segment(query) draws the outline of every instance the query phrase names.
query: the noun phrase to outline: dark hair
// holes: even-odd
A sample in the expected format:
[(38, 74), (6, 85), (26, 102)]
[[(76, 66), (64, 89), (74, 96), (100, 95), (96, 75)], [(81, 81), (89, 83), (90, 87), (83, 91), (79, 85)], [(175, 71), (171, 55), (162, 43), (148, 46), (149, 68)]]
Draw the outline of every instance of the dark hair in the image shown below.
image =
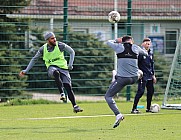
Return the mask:
[(122, 42), (125, 42), (131, 39), (132, 40), (134, 39), (130, 36), (126, 35), (122, 37)]
[(147, 41), (151, 41), (151, 39), (149, 38), (144, 38), (142, 42), (143, 42), (143, 43)]

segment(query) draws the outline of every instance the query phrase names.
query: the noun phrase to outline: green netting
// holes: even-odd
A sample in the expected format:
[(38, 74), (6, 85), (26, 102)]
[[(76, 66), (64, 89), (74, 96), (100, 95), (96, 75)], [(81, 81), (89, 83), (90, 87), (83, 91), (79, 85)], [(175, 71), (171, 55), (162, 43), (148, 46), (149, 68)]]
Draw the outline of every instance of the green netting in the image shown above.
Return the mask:
[(165, 93), (163, 104), (163, 108), (170, 108), (181, 109), (181, 62), (180, 64), (181, 60), (181, 36), (180, 39), (178, 41), (174, 56), (171, 69), (170, 71), (170, 75), (169, 76)]
[[(74, 64), (74, 68), (71, 72), (73, 88), (76, 94), (82, 94), (87, 95), (91, 94), (98, 95), (104, 95), (111, 81), (112, 75), (112, 71), (114, 68), (114, 53), (109, 47), (105, 45), (106, 40), (115, 38), (127, 34), (129, 30), (134, 39), (135, 43), (139, 45), (144, 37), (150, 37), (152, 41), (152, 48), (155, 54), (155, 64), (157, 83), (155, 86), (155, 95), (163, 95), (165, 91), (173, 56), (181, 27), (180, 21), (181, 7), (181, 1), (177, 0), (166, 0), (162, 1), (154, 0), (101, 0), (97, 1), (93, 0), (90, 1), (80, 0), (10, 0), (8, 1), (1, 1), (0, 9), (0, 80), (0, 96), (3, 98), (14, 96), (20, 96), (24, 91), (58, 93), (57, 89), (53, 80), (48, 78), (45, 66), (43, 61), (39, 60), (33, 68), (25, 78), (21, 79), (18, 76), (19, 71), (26, 68), (27, 64), (34, 55), (41, 45), (45, 43), (42, 35), (45, 31), (50, 30), (55, 32), (58, 41), (62, 41), (65, 42), (75, 50), (76, 54)], [(108, 12), (116, 10), (121, 14), (121, 20), (116, 24), (112, 24), (108, 22)], [(134, 96), (137, 86), (136, 84), (131, 87), (131, 94)], [(175, 79), (177, 84), (179, 86), (179, 79)], [(129, 2), (132, 7), (127, 7)], [(128, 16), (132, 20), (128, 22)], [(123, 95), (125, 94), (125, 90), (123, 90)], [(131, 10), (131, 14), (127, 13)], [(67, 61), (69, 59), (66, 54)]]

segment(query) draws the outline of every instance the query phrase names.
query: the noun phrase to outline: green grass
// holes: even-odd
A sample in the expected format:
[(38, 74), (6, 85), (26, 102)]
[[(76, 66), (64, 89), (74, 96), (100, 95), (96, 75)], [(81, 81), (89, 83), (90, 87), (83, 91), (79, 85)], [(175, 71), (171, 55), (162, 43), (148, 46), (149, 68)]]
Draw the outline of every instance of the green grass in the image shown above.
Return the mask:
[[(129, 114), (132, 106), (132, 102), (123, 102), (125, 101), (117, 103), (117, 104), (122, 113), (125, 114), (125, 120), (121, 122), (120, 126), (114, 129), (112, 127), (115, 120), (115, 117), (105, 102), (99, 103), (80, 103), (79, 105), (84, 108), (84, 112), (75, 114), (72, 111), (71, 103), (63, 104), (29, 105), (17, 106), (0, 106), (0, 140), (146, 140), (180, 140), (181, 136), (181, 124), (180, 126), (181, 110), (162, 110), (158, 113), (145, 113), (145, 109), (140, 109), (143, 113), (140, 115), (135, 115)], [(145, 105), (145, 102), (141, 102), (140, 104)], [(96, 116), (94, 117), (84, 117), (86, 116)], [(98, 115), (102, 115), (103, 116), (95, 117)], [(74, 116), (79, 117), (81, 118), (74, 118)], [(71, 116), (73, 118), (67, 118)], [(159, 104), (162, 102), (158, 102)]]

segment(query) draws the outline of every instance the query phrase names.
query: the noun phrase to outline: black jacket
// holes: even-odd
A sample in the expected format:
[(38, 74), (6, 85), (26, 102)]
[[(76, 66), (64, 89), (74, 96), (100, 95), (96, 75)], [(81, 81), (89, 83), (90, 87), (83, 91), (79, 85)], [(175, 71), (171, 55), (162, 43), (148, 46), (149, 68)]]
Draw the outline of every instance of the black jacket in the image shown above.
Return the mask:
[(154, 63), (153, 54), (150, 49), (148, 52), (148, 55), (140, 54), (138, 57), (138, 65), (139, 69), (143, 71), (143, 80), (151, 80), (153, 75), (154, 75)]

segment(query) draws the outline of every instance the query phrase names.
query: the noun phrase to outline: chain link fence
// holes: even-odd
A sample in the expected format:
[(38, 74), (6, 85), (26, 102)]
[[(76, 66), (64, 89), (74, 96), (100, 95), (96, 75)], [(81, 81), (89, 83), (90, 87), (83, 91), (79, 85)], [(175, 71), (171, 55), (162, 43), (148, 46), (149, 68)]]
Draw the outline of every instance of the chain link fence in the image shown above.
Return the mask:
[[(114, 52), (104, 43), (109, 39), (113, 39), (125, 35), (129, 32), (130, 30), (136, 44), (140, 45), (143, 38), (148, 37), (152, 40), (152, 49), (155, 55), (155, 66), (157, 81), (158, 81), (155, 87), (155, 95), (164, 95), (173, 56), (177, 42), (181, 27), (181, 1), (177, 0), (166, 0), (162, 1), (152, 0), (101, 0), (97, 1), (73, 0), (10, 0), (10, 1), (2, 1), (0, 13), (1, 17), (0, 22), (0, 55), (0, 88), (0, 96), (1, 100), (15, 97), (30, 98), (32, 97), (32, 93), (39, 93), (35, 96), (41, 95), (41, 93), (51, 94), (54, 93), (58, 95), (58, 91), (53, 80), (48, 77), (44, 62), (40, 59), (24, 78), (19, 78), (18, 73), (23, 69), (25, 69), (29, 62), (36, 52), (45, 42), (42, 35), (46, 31), (52, 31), (56, 34), (57, 40), (64, 42), (71, 46), (75, 51), (74, 69), (70, 72), (72, 79), (73, 89), (76, 95), (104, 95), (112, 79), (112, 71), (115, 67), (114, 58), (115, 60)], [(115, 10), (119, 12), (121, 16), (121, 20), (116, 24), (111, 24), (108, 20), (108, 12)], [(134, 84), (131, 88), (131, 95), (134, 96), (137, 88), (137, 84)], [(127, 94), (125, 89), (121, 92), (124, 97)], [(66, 55), (67, 60), (70, 58)]]

